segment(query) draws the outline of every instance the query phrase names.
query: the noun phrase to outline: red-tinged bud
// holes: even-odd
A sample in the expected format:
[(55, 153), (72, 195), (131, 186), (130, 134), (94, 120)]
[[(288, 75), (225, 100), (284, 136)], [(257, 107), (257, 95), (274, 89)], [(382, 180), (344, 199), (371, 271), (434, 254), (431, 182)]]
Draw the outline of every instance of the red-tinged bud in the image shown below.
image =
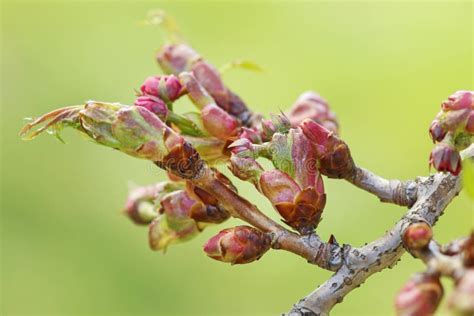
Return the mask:
[(210, 104), (214, 104), (214, 100), (199, 82), (192, 73), (188, 72), (184, 72), (179, 74), (179, 78), (186, 88), (188, 96), (193, 103), (194, 103), (199, 110)]
[(462, 250), (463, 262), (466, 267), (474, 267), (474, 232), (472, 232), (468, 238), (462, 244)]
[(258, 187), (258, 182), (261, 174), (263, 170), (262, 166), (254, 159), (250, 157), (240, 157), (236, 155), (232, 155), (230, 160), (230, 164), (229, 168), (234, 175), (240, 179), (245, 181), (249, 181)]
[(202, 60), (199, 60), (192, 65), (191, 69), (193, 74), (199, 82), (209, 94), (213, 97), (215, 101), (218, 105), (226, 102), (228, 95), (228, 91), (223, 82), (218, 71), (215, 67), (208, 63)]
[(157, 251), (161, 250), (165, 251), (169, 245), (175, 244), (187, 241), (195, 237), (200, 231), (195, 221), (190, 218), (178, 218), (170, 219), (167, 214), (162, 214), (154, 220), (149, 226), (149, 245), (151, 249)]
[(409, 250), (412, 251), (420, 250), (426, 248), (431, 240), (433, 235), (431, 227), (427, 223), (423, 222), (417, 222), (419, 223), (414, 223), (409, 226), (405, 231), (402, 238), (404, 246)]
[(474, 110), (471, 110), (467, 119), (466, 124), (465, 131), (470, 134), (473, 135), (474, 135)]
[(329, 130), (338, 133), (338, 124), (337, 119), (334, 113), (330, 111), (327, 101), (323, 99), (319, 94), (309, 91), (300, 95), (296, 102), (292, 106), (287, 115), (291, 123), (292, 127), (296, 127), (306, 119), (310, 119), (322, 125)]
[(159, 64), (163, 71), (169, 74), (173, 74), (177, 75), (182, 72), (189, 70), (193, 62), (197, 61), (200, 57), (198, 53), (193, 50), (192, 48), (185, 44), (173, 44), (169, 45), (166, 45), (161, 48), (156, 57)]
[(346, 178), (352, 175), (355, 167), (349, 148), (346, 143), (341, 140), (333, 133), (314, 121), (307, 119), (302, 122), (300, 126), (305, 136), (312, 142), (315, 147), (317, 156), (319, 161), (319, 171), (323, 174), (331, 178)]
[(170, 75), (166, 76), (152, 76), (147, 78), (144, 82), (141, 88), (142, 93), (146, 95), (151, 95), (160, 98), (164, 100), (175, 101), (179, 97), (183, 87), (182, 86), (178, 78), (174, 75)]
[(223, 230), (207, 241), (207, 242), (204, 246), (204, 250), (208, 256), (216, 260), (233, 264), (242, 264), (251, 262), (259, 259), (264, 253), (270, 249), (271, 244), (271, 240), (270, 236), (254, 228), (247, 226), (238, 226), (233, 228)]
[(444, 138), (446, 135), (447, 131), (443, 126), (439, 120), (434, 120), (431, 125), (429, 131), (431, 137), (434, 143), (435, 142), (441, 142)]
[(165, 194), (177, 190), (182, 186), (178, 183), (161, 182), (156, 184), (145, 186), (137, 187), (131, 190), (128, 196), (124, 209), (125, 214), (134, 222), (137, 224), (149, 224), (152, 220), (158, 216), (158, 210), (154, 203), (158, 199)]
[(260, 188), (262, 192), (270, 201), (274, 205), (281, 203), (292, 203), (297, 195), (301, 190), (297, 183), (287, 174), (279, 170), (272, 170), (263, 172), (260, 178), (259, 182)]
[(452, 145), (445, 143), (438, 143), (432, 151), (430, 156), (429, 163), (437, 170), (441, 172), (449, 172), (454, 175), (458, 175), (461, 170), (461, 158), (458, 151)]
[(470, 108), (474, 108), (474, 92), (472, 91), (468, 91), (460, 90), (451, 95), (449, 98), (442, 103), (442, 109), (445, 111), (450, 111), (463, 109)]
[(294, 172), (294, 177), (297, 182), (302, 188), (309, 187), (315, 187), (319, 178), (319, 174), (317, 160), (318, 156), (315, 147), (312, 143), (304, 134), (300, 128), (295, 128), (290, 130), (289, 135), (291, 142), (291, 155)]
[(321, 220), (321, 216), (326, 202), (326, 196), (324, 192), (324, 186), (320, 175), (314, 182), (314, 186), (306, 187), (302, 190), (294, 180), (287, 174), (278, 170), (262, 172), (259, 182), (261, 192), (266, 196), (288, 225), (294, 228), (302, 234), (308, 234), (312, 232)]
[(399, 316), (418, 316), (433, 315), (437, 308), (443, 296), (443, 288), (440, 282), (439, 277), (427, 274), (417, 274), (412, 277), (398, 293), (396, 297), (395, 304), (396, 314)]
[(134, 103), (136, 106), (140, 106), (145, 108), (151, 112), (157, 115), (161, 120), (166, 121), (169, 111), (167, 106), (164, 101), (157, 97), (149, 95), (144, 95), (142, 96), (138, 96)]
[(474, 315), (474, 269), (468, 269), (457, 283), (454, 290), (449, 299), (449, 308), (457, 314), (455, 315), (460, 315), (469, 316)]
[(262, 140), (261, 136), (256, 128), (252, 128), (242, 127), (239, 137), (240, 138), (248, 139), (251, 143), (255, 144), (259, 144), (263, 141)]
[(211, 135), (220, 139), (225, 140), (231, 137), (236, 136), (239, 130), (240, 124), (235, 118), (226, 112), (221, 108), (214, 104), (209, 104), (201, 110), (201, 117), (205, 128)]
[(272, 114), (270, 119), (261, 119), (262, 132), (262, 136), (263, 140), (268, 141), (272, 138), (275, 133), (287, 134), (291, 127), (291, 124), (287, 117), (283, 114), (277, 115)]

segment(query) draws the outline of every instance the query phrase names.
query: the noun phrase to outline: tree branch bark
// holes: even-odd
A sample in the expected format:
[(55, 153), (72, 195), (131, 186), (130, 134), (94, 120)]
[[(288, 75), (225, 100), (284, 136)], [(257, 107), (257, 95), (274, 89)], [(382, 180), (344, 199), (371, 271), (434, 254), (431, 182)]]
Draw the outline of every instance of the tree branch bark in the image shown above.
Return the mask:
[(360, 285), (373, 274), (389, 267), (394, 267), (405, 251), (403, 247), (401, 236), (409, 225), (422, 219), (433, 226), (444, 211), (446, 207), (461, 189), (460, 178), (447, 174), (438, 173), (429, 177), (417, 179), (418, 191), (418, 200), (393, 228), (382, 237), (360, 248), (355, 248), (348, 245), (344, 247), (343, 265), (331, 278), (295, 305), (288, 315), (295, 316), (303, 315), (307, 316), (314, 315), (328, 315), (335, 304), (340, 303), (347, 294)]
[(417, 186), (415, 181), (387, 180), (363, 168), (355, 167), (352, 175), (345, 179), (348, 181), (358, 187), (375, 195), (383, 202), (393, 203), (402, 206), (412, 206), (415, 202), (417, 198)]

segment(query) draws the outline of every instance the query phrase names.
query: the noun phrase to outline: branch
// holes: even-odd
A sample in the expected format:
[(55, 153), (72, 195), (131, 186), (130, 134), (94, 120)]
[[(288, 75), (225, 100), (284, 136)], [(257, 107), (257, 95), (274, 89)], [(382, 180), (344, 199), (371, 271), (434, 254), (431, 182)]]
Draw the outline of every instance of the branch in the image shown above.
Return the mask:
[(346, 180), (358, 187), (375, 195), (383, 202), (393, 203), (402, 206), (412, 206), (415, 202), (417, 198), (417, 185), (415, 181), (408, 181), (404, 182), (399, 180), (387, 180), (363, 168), (355, 167), (352, 175), (346, 178)]
[(214, 172), (205, 165), (204, 170), (200, 172), (200, 176), (190, 180), (194, 184), (216, 197), (220, 204), (231, 213), (232, 216), (243, 220), (255, 227), (265, 232), (271, 233), (273, 238), (272, 248), (285, 250), (296, 254), (304, 258), (310, 263), (315, 264), (322, 268), (332, 271), (336, 271), (342, 264), (342, 249), (332, 237), (328, 243), (322, 241), (318, 235), (314, 234), (303, 236), (291, 232), (268, 217), (264, 214), (254, 205), (236, 193), (214, 176)]
[[(344, 246), (343, 255), (343, 265), (331, 278), (295, 305), (288, 315), (294, 316), (303, 315), (328, 315), (335, 304), (340, 303), (347, 294), (360, 285), (373, 274), (386, 268), (395, 266), (405, 251), (403, 245), (401, 237), (408, 226), (413, 223), (422, 220), (433, 226), (451, 201), (461, 190), (461, 178), (448, 174), (438, 173), (429, 177), (416, 179), (417, 191), (417, 201), (395, 226), (382, 237), (360, 248), (355, 248), (348, 245)], [(474, 156), (474, 144), (462, 153), (465, 158)]]

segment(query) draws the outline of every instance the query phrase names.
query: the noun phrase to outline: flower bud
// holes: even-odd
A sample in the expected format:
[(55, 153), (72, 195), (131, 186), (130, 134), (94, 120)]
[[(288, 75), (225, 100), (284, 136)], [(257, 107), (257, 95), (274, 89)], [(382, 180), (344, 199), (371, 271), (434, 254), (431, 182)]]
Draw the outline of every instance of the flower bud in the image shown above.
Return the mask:
[(274, 207), (279, 213), (287, 224), (303, 234), (308, 234), (312, 232), (321, 220), (321, 216), (326, 202), (326, 196), (324, 192), (324, 187), (321, 176), (318, 177), (313, 186), (308, 187), (301, 189), (297, 183), (287, 174), (278, 170), (264, 171), (260, 177), (259, 183), (261, 192), (268, 198)]
[(134, 103), (134, 105), (143, 107), (150, 111), (151, 112), (157, 115), (161, 120), (166, 121), (169, 111), (167, 106), (164, 101), (160, 99), (157, 97), (146, 95), (142, 95), (144, 96), (138, 96)]
[(180, 183), (161, 182), (151, 185), (137, 187), (130, 191), (124, 209), (125, 214), (134, 222), (137, 224), (148, 224), (158, 216), (158, 211), (154, 204), (155, 200), (160, 199), (160, 196), (176, 190), (180, 188)]
[(319, 171), (323, 174), (331, 178), (346, 178), (352, 175), (355, 167), (347, 144), (340, 139), (332, 132), (312, 120), (306, 119), (300, 125), (301, 128), (304, 134), (314, 145), (319, 162)]
[(446, 135), (447, 131), (443, 126), (439, 120), (435, 119), (431, 124), (429, 132), (433, 142), (441, 142), (444, 138)]
[(474, 133), (474, 110), (471, 110), (467, 119), (466, 124), (465, 131), (470, 134), (473, 135)]
[(468, 269), (457, 283), (454, 290), (449, 299), (449, 308), (454, 311), (458, 315), (466, 315), (464, 316), (474, 315), (474, 269)]
[(463, 109), (470, 108), (474, 108), (474, 92), (472, 91), (468, 91), (460, 90), (451, 95), (448, 99), (448, 100), (443, 101), (442, 105), (442, 109), (445, 111), (450, 111)]
[[(84, 106), (76, 106), (59, 109), (42, 116), (22, 129), (21, 134), (26, 139), (31, 139), (47, 129), (52, 129), (56, 132), (63, 126), (72, 127), (86, 134), (98, 143), (121, 151), (132, 156), (153, 161), (159, 166), (171, 171), (176, 175), (186, 179), (198, 176), (199, 172), (203, 171), (203, 162), (196, 150), (179, 135), (164, 123), (154, 114), (142, 106), (126, 106), (115, 103), (109, 103), (90, 101)], [(32, 131), (36, 127), (44, 122), (45, 126)]]
[(258, 180), (263, 170), (262, 166), (254, 159), (250, 157), (240, 157), (236, 155), (232, 155), (230, 160), (230, 164), (229, 168), (234, 175), (240, 179), (245, 181), (249, 181), (258, 187)]
[(176, 219), (170, 220), (166, 214), (162, 214), (154, 220), (149, 226), (149, 245), (151, 249), (157, 251), (161, 250), (165, 251), (169, 245), (187, 241), (195, 237), (200, 232), (195, 221), (191, 219)]
[(415, 274), (404, 286), (398, 293), (396, 297), (395, 304), (396, 314), (399, 316), (412, 316), (433, 315), (437, 308), (443, 296), (443, 288), (440, 282), (439, 277), (427, 274)]
[(425, 222), (412, 223), (414, 224), (409, 225), (403, 234), (403, 238), (402, 238), (404, 246), (409, 250), (412, 251), (420, 250), (427, 247), (432, 238), (433, 235), (431, 227)]
[(335, 114), (330, 111), (327, 101), (323, 99), (319, 94), (309, 91), (300, 95), (296, 102), (292, 106), (287, 115), (291, 123), (291, 127), (296, 127), (306, 119), (310, 119), (320, 124), (329, 130), (338, 133), (338, 123)]
[(240, 124), (237, 120), (226, 112), (221, 108), (214, 104), (209, 104), (201, 110), (201, 116), (205, 128), (211, 135), (220, 139), (225, 140), (237, 134)]
[(161, 48), (156, 57), (159, 64), (163, 71), (169, 74), (173, 74), (177, 75), (182, 72), (189, 70), (193, 62), (194, 62), (200, 58), (199, 54), (186, 44), (173, 44), (169, 45), (166, 45)]
[(171, 101), (175, 101), (179, 97), (183, 87), (182, 86), (178, 78), (174, 75), (169, 75), (167, 76), (151, 76), (146, 79), (141, 87), (141, 92), (146, 95), (150, 95), (165, 100)]
[(271, 240), (270, 236), (252, 227), (246, 226), (238, 226), (233, 228), (223, 230), (207, 241), (207, 242), (204, 246), (204, 250), (208, 256), (216, 260), (233, 264), (242, 264), (251, 262), (259, 259), (264, 253), (270, 249), (271, 244)]
[(445, 143), (438, 143), (432, 151), (430, 155), (429, 164), (433, 166), (437, 170), (441, 172), (449, 172), (454, 175), (458, 175), (461, 170), (461, 158), (458, 151), (452, 145)]

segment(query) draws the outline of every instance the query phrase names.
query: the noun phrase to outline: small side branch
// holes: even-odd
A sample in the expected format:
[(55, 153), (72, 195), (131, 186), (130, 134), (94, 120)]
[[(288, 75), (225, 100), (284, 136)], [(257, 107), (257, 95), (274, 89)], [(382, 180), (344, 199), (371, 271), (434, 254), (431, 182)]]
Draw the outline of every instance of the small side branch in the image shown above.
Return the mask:
[(375, 195), (383, 202), (393, 203), (398, 205), (411, 207), (415, 202), (417, 198), (417, 185), (415, 181), (387, 180), (363, 168), (355, 167), (352, 175), (345, 179), (358, 187)]

